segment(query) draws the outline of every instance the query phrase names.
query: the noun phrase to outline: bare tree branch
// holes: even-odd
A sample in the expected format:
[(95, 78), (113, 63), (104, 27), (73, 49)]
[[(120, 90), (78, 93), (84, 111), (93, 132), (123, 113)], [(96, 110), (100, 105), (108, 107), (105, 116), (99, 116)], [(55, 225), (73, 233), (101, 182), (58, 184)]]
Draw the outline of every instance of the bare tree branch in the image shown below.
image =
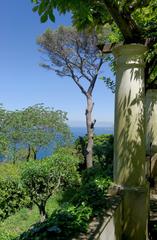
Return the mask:
[(55, 71), (59, 76), (69, 76), (75, 83), (81, 91), (86, 97), (87, 101), (86, 119), (87, 133), (88, 138), (87, 149), (87, 153), (85, 157), (86, 159), (86, 167), (92, 167), (93, 163), (92, 159), (93, 149), (93, 131), (94, 123), (96, 123), (92, 121), (92, 112), (94, 104), (92, 98), (92, 94), (96, 81), (98, 77), (100, 69), (105, 60), (99, 55), (100, 51), (97, 46), (98, 43), (95, 34), (87, 35), (84, 33), (77, 32), (75, 28), (67, 28), (61, 27), (56, 31), (51, 31), (49, 30), (45, 33), (39, 38), (39, 43), (41, 47), (46, 50), (50, 62), (49, 66), (45, 65), (45, 67)]
[(94, 90), (95, 83), (97, 79), (98, 75), (98, 73), (103, 63), (103, 59), (101, 57), (97, 70), (97, 72), (94, 77), (89, 87), (87, 92), (90, 94), (92, 94), (93, 88)]
[(71, 73), (72, 78), (77, 85), (80, 89), (82, 93), (86, 96), (87, 96), (87, 92), (86, 91), (80, 83), (79, 80), (75, 75), (70, 65), (68, 67)]

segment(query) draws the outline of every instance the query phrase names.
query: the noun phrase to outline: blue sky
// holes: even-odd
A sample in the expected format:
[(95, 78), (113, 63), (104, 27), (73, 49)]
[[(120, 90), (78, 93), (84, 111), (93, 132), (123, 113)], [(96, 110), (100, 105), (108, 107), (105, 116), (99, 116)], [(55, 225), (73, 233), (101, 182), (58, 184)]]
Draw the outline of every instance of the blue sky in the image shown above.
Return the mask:
[[(71, 124), (79, 125), (84, 122), (85, 116), (84, 116), (86, 104), (85, 98), (71, 79), (58, 77), (54, 73), (44, 69), (39, 66), (42, 57), (38, 50), (36, 42), (37, 37), (39, 36), (48, 28), (56, 29), (60, 25), (70, 25), (71, 23), (70, 14), (62, 15), (56, 14), (56, 23), (49, 22), (41, 24), (38, 15), (32, 12), (32, 5), (30, 0), (9, 0), (1, 2), (0, 27), (0, 84), (1, 88), (0, 95), (0, 103), (2, 103), (6, 109), (11, 110), (20, 109), (39, 103), (43, 103), (47, 106), (63, 110), (68, 112), (68, 117)], [(113, 123), (114, 101), (114, 96), (109, 89), (107, 89), (101, 80), (98, 80), (93, 94), (95, 104), (94, 107), (93, 116), (97, 121), (97, 126), (101, 125), (104, 123), (109, 122)], [(104, 72), (109, 75), (109, 70), (107, 66)]]

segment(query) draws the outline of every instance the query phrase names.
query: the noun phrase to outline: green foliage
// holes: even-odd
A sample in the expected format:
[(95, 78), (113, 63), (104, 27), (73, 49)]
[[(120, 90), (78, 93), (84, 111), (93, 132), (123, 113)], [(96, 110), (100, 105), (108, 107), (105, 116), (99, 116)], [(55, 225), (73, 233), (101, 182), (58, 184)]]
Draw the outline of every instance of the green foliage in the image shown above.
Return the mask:
[(39, 208), (40, 213), (45, 212), (45, 207), (48, 199), (62, 187), (69, 185), (78, 184), (79, 180), (79, 175), (77, 171), (77, 167), (79, 160), (76, 156), (72, 155), (70, 149), (69, 151), (65, 148), (59, 148), (52, 156), (46, 159), (38, 161), (30, 161), (25, 164), (21, 175), (22, 181), (31, 199)]
[(105, 85), (109, 86), (107, 87), (113, 92), (111, 93), (115, 93), (115, 83), (110, 77), (106, 77), (104, 76), (99, 78), (104, 81)]
[[(106, 21), (110, 19), (107, 11), (103, 3), (102, 5), (101, 1), (94, 2), (94, 4), (92, 4), (89, 0), (85, 2), (86, 1), (81, 0), (77, 1), (67, 0), (65, 1), (61, 0), (56, 2), (51, 0), (46, 1), (42, 0), (38, 1), (30, 0), (36, 5), (33, 7), (33, 11), (38, 13), (40, 16), (40, 20), (43, 15), (47, 15), (53, 22), (55, 21), (55, 17), (53, 11), (56, 7), (60, 13), (65, 13), (65, 12), (70, 10), (72, 12), (73, 16), (73, 21), (74, 23), (79, 29), (83, 27), (89, 26), (89, 24), (93, 26), (97, 24), (101, 24), (106, 22)], [(52, 20), (49, 15), (51, 13), (53, 16)]]
[(92, 214), (92, 209), (89, 207), (83, 205), (78, 207), (74, 206), (75, 205), (68, 204), (63, 207), (52, 214), (51, 217), (42, 224), (37, 224), (33, 226), (33, 228), (26, 232), (21, 235), (19, 239), (22, 240), (36, 240), (34, 239), (43, 240), (44, 238), (49, 239), (64, 239), (64, 240), (68, 239), (72, 239), (72, 237), (77, 236), (78, 233), (82, 232), (86, 232), (88, 226), (89, 220)]
[(107, 190), (109, 186), (111, 183), (111, 178), (109, 177), (107, 177), (106, 172), (100, 167), (102, 166), (98, 166), (85, 170), (83, 173), (82, 185), (81, 186), (79, 190), (72, 200), (73, 202), (74, 203), (78, 205), (85, 204), (86, 206), (90, 206), (93, 210), (93, 212), (94, 214), (101, 211), (101, 210), (107, 206), (106, 195)]
[(31, 202), (25, 190), (22, 186), (20, 180), (20, 171), (18, 166), (15, 166), (11, 164), (1, 164), (0, 167), (0, 219), (2, 220), (14, 213), (19, 209), (24, 206), (26, 206), (30, 205)]
[(94, 139), (94, 155), (95, 157), (101, 165), (105, 167), (106, 166), (110, 166), (108, 165), (113, 164), (113, 142), (114, 140), (113, 135), (107, 134), (101, 134), (103, 135), (95, 136)]
[[(101, 38), (100, 42), (104, 44), (109, 42), (114, 43), (141, 43), (147, 45), (149, 50), (148, 57), (149, 59), (151, 56), (151, 54), (155, 54), (155, 58), (151, 58), (151, 62), (147, 62), (147, 80), (153, 82), (157, 81), (157, 65), (156, 60), (157, 56), (156, 52), (157, 32), (157, 0), (143, 0), (145, 1), (133, 0), (128, 1), (126, 0), (121, 1), (115, 0), (112, 1), (106, 0), (93, 1), (89, 0), (84, 1), (82, 0), (75, 1), (69, 0), (63, 0), (57, 1), (49, 0), (45, 1), (43, 0), (35, 1), (31, 0), (35, 5), (34, 10), (38, 11), (39, 15), (42, 13), (48, 15), (50, 11), (53, 16), (52, 21), (56, 21), (53, 12), (56, 7), (60, 13), (64, 13), (70, 11), (72, 14), (73, 23), (79, 30), (88, 28), (89, 30), (94, 29)], [(105, 28), (105, 34), (102, 33)], [(40, 13), (39, 9), (43, 9)]]
[[(47, 55), (47, 59), (45, 59), (44, 63), (41, 63), (41, 66), (49, 70), (55, 71), (57, 75), (62, 77), (66, 76), (70, 77), (77, 85), (80, 89), (83, 94), (87, 97), (87, 90), (90, 94), (94, 86), (90, 86), (94, 79), (96, 81), (100, 68), (103, 64), (105, 62), (105, 58), (103, 58), (102, 54), (98, 47), (98, 40), (96, 35), (94, 31), (90, 33), (85, 31), (83, 32), (79, 32), (73, 27), (65, 27), (61, 26), (55, 31), (48, 29), (37, 39), (37, 43), (39, 44), (41, 52)], [(86, 82), (85, 84), (81, 81), (83, 78)]]
[[(130, 0), (132, 1), (119, 1), (115, 0), (111, 2), (107, 0), (93, 1), (89, 0), (85, 1), (81, 0), (77, 1), (67, 0), (61, 0), (56, 2), (51, 0), (44, 1), (44, 0), (37, 1), (31, 0), (35, 5), (32, 11), (38, 11), (39, 16), (47, 15), (48, 17), (50, 12), (53, 16), (52, 21), (56, 21), (53, 12), (56, 7), (60, 13), (64, 13), (69, 10), (72, 12), (73, 20), (74, 25), (80, 29), (85, 28), (90, 26), (91, 28), (96, 27), (104, 26), (105, 24), (109, 24), (113, 28), (115, 27), (116, 21), (115, 17), (113, 21), (111, 11), (108, 9), (114, 7), (122, 15), (128, 14), (128, 20), (131, 14), (131, 16), (142, 30), (143, 34), (149, 35), (150, 34), (156, 34), (156, 25), (157, 13), (156, 15), (157, 2), (156, 0), (144, 1)], [(115, 29), (117, 32), (117, 27), (111, 30), (113, 34)]]
[[(12, 215), (6, 219), (2, 222), (0, 222), (0, 240), (12, 240), (16, 238), (18, 238), (19, 235), (25, 231), (27, 231), (29, 227), (39, 221), (39, 212), (36, 206), (32, 206), (32, 208), (31, 209), (27, 208), (23, 208), (18, 211), (13, 215)], [(62, 197), (62, 193), (59, 193), (48, 200), (47, 205), (47, 210), (49, 215), (51, 215), (59, 206), (58, 204), (61, 197)]]
[[(26, 161), (26, 158), (28, 162), (28, 150), (25, 145), (23, 146), (24, 145), (19, 145), (19, 147), (17, 147), (13, 150), (15, 150), (14, 153), (14, 157), (13, 155), (14, 160), (13, 161), (14, 163), (18, 163), (22, 161)], [(30, 158), (31, 160), (31, 156), (33, 160), (34, 155), (33, 157), (33, 152), (31, 152)]]
[(40, 205), (41, 201), (46, 201), (48, 197), (50, 197), (52, 194), (55, 188), (58, 184), (58, 174), (53, 168), (51, 161), (43, 160), (39, 160), (41, 161), (30, 161), (24, 165), (21, 177), (22, 178), (22, 182), (24, 185), (29, 195), (33, 202)]
[(6, 124), (5, 124), (7, 117), (6, 111), (0, 103), (0, 155), (2, 155), (4, 157), (7, 153), (8, 140), (6, 136), (6, 130), (5, 128)]
[(60, 176), (61, 180), (61, 185), (66, 186), (72, 186), (76, 185), (76, 186), (80, 184), (80, 176), (77, 170), (78, 169), (78, 165), (80, 161), (79, 157), (78, 157), (76, 152), (75, 149), (68, 147), (59, 147), (54, 153), (50, 159), (51, 162), (52, 160), (55, 164), (55, 166)]
[(157, 16), (156, 11), (157, 13), (157, 1), (155, 0), (154, 1), (150, 1), (150, 2), (147, 6), (140, 8), (139, 8), (133, 13), (133, 17), (137, 20), (139, 25), (143, 31), (143, 34), (147, 37), (153, 37), (157, 36), (157, 25), (156, 27)]
[[(40, 47), (40, 51), (45, 54), (46, 54), (47, 58), (41, 66), (49, 70), (53, 71), (58, 75), (62, 77), (66, 76), (71, 78), (85, 96), (87, 100), (86, 115), (86, 122), (88, 139), (87, 148), (84, 155), (86, 162), (86, 167), (89, 167), (93, 165), (92, 153), (93, 145), (92, 137), (93, 133), (93, 128), (94, 122), (91, 123), (93, 108), (89, 105), (92, 105), (93, 99), (92, 95), (96, 82), (98, 78), (103, 65), (106, 61), (106, 59), (101, 52), (98, 47), (98, 39), (96, 34), (94, 30), (91, 32), (85, 31), (79, 32), (73, 27), (66, 27), (61, 26), (56, 31), (49, 29), (39, 37), (37, 41)], [(106, 81), (106, 85), (111, 88), (111, 82)]]
[(3, 232), (0, 232), (0, 239), (3, 240), (13, 240), (12, 234), (11, 234), (4, 230)]
[[(113, 161), (113, 135), (103, 134), (101, 135), (94, 135), (94, 142), (93, 153), (95, 165), (97, 163), (100, 163), (104, 170), (108, 170), (108, 173), (111, 177), (112, 175)], [(75, 147), (77, 152), (80, 157), (81, 160), (81, 158), (83, 159), (85, 158), (85, 154), (87, 142), (87, 136), (83, 136), (85, 137), (79, 137), (75, 142)]]
[(87, 230), (88, 222), (92, 214), (92, 210), (91, 208), (86, 206), (84, 204), (77, 207), (73, 205), (68, 205), (57, 211), (57, 215), (55, 212), (54, 222), (57, 227), (61, 229), (62, 233), (66, 238), (66, 234), (67, 232), (67, 237), (74, 233), (84, 232)]
[[(19, 240), (33, 240), (37, 239), (41, 240), (45, 238), (46, 239), (64, 239), (64, 240), (76, 238), (81, 233), (87, 231), (89, 222), (91, 218), (97, 214), (102, 212), (102, 209), (108, 208), (107, 204), (106, 193), (107, 189), (111, 183), (110, 177), (106, 177), (105, 173), (101, 167), (97, 168), (93, 167), (84, 171), (81, 186), (76, 189), (75, 193), (67, 203), (64, 202), (63, 206), (52, 214), (51, 217), (41, 224), (37, 224), (32, 227), (29, 231), (25, 232), (20, 236)], [(64, 201), (64, 194), (63, 199)]]
[[(55, 111), (54, 109), (46, 107), (42, 104), (38, 104), (19, 111), (5, 112), (5, 117), (1, 118), (6, 120), (1, 123), (3, 129), (2, 133), (7, 140), (7, 146), (9, 154), (7, 156), (12, 159), (14, 163), (18, 160), (34, 158), (35, 160), (37, 151), (42, 147), (47, 146), (52, 141), (55, 148), (56, 147), (70, 143), (71, 138), (71, 134), (69, 129), (66, 123), (67, 119), (67, 114), (59, 110)], [(3, 143), (5, 140), (3, 136)], [(0, 137), (1, 140), (1, 134)]]
[[(55, 197), (54, 193), (59, 189), (58, 180), (60, 177), (60, 186), (64, 189), (69, 186), (74, 188), (71, 196), (66, 199), (67, 203), (64, 202), (62, 207), (54, 212), (52, 214), (47, 220), (42, 223), (38, 223), (33, 226), (27, 231), (26, 226), (29, 227), (28, 223), (25, 225), (23, 221), (28, 218), (26, 209), (23, 210), (22, 217), (24, 220), (17, 220), (24, 226), (22, 228), (25, 232), (18, 238), (17, 235), (16, 230), (11, 232), (1, 225), (0, 226), (0, 231), (5, 228), (4, 233), (0, 235), (2, 240), (11, 240), (14, 238), (23, 240), (48, 239), (71, 239), (76, 236), (81, 232), (86, 232), (88, 227), (89, 222), (92, 217), (101, 212), (103, 208), (107, 207), (106, 191), (111, 182), (110, 178), (106, 177), (106, 173), (102, 167), (94, 167), (83, 172), (81, 183), (77, 170), (79, 159), (76, 154), (76, 150), (72, 148), (64, 148), (60, 148), (55, 151), (54, 155), (46, 159), (38, 161), (30, 161), (22, 165), (22, 180), (32, 201), (38, 205), (43, 201), (45, 201), (45, 205), (50, 193), (54, 199)], [(19, 178), (19, 169), (17, 169), (17, 165), (11, 165), (16, 171), (6, 170), (7, 175), (11, 176), (10, 172)], [(98, 137), (96, 140), (98, 145), (101, 141)], [(63, 195), (63, 201), (65, 201), (64, 194)]]

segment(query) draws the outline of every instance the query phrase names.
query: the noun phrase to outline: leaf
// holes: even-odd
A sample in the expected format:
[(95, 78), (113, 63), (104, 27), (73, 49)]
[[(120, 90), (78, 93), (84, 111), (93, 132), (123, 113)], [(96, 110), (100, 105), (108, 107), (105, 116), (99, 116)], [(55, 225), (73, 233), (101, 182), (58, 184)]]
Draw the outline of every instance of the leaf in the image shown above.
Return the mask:
[(45, 6), (43, 1), (39, 6), (38, 11), (39, 16), (40, 15), (45, 11)]
[(54, 12), (49, 12), (49, 19), (53, 22), (55, 22), (55, 17), (53, 13)]
[(38, 10), (38, 6), (34, 6), (36, 7), (33, 7), (32, 11), (35, 12)]
[(47, 14), (43, 14), (40, 19), (41, 23), (43, 23), (47, 21), (48, 19), (48, 15)]
[(87, 19), (92, 23), (93, 23), (93, 17), (91, 15), (87, 15)]

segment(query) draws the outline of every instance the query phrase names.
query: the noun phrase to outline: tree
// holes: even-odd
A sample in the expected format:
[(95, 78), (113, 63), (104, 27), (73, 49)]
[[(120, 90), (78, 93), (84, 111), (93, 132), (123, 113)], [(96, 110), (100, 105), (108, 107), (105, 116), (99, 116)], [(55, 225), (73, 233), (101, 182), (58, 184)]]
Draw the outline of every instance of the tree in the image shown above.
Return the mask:
[[(66, 113), (59, 110), (56, 111), (50, 108), (45, 107), (41, 104), (37, 104), (28, 108), (18, 111), (7, 112), (7, 120), (5, 124), (6, 126), (6, 136), (10, 143), (9, 146), (13, 153), (12, 159), (15, 164), (18, 152), (22, 153), (23, 152), (26, 160), (32, 159), (36, 159), (37, 152), (41, 147), (48, 146), (49, 143), (53, 142), (54, 147), (57, 147), (58, 145), (62, 145), (66, 143), (70, 140), (70, 132), (68, 127), (66, 123), (67, 117)], [(27, 153), (23, 151), (27, 148)]]
[[(40, 0), (31, 0), (35, 5), (32, 11), (38, 11), (38, 13), (41, 17), (41, 22), (47, 21), (48, 18), (54, 22), (55, 18), (53, 11), (56, 7), (60, 13), (65, 13), (67, 10), (72, 12), (73, 23), (80, 28), (84, 28), (90, 26), (98, 26), (108, 24), (116, 23), (119, 29), (123, 36), (126, 43), (143, 43), (146, 36), (155, 35), (156, 37), (156, 27), (155, 23), (157, 14), (156, 14), (155, 10), (157, 7), (157, 1), (151, 0), (129, 0), (131, 1), (124, 0), (120, 1), (116, 0), (101, 0), (95, 1), (87, 0), (85, 3), (83, 0), (75, 1), (71, 1), (69, 0), (56, 2), (52, 0), (46, 0), (48, 1)], [(148, 32), (144, 32), (145, 29)]]
[[(102, 169), (107, 170), (111, 170), (111, 175), (112, 177), (113, 159), (113, 135), (103, 134), (101, 135), (94, 135), (94, 139), (93, 156), (95, 161), (98, 165), (100, 164)], [(87, 136), (85, 135), (86, 136), (77, 138), (74, 144), (75, 148), (80, 159), (83, 159), (85, 156), (85, 151), (87, 143)], [(81, 169), (84, 167), (80, 164)]]
[(55, 111), (55, 110), (51, 108), (45, 107), (41, 104), (37, 104), (35, 105), (27, 108), (23, 110), (22, 115), (23, 131), (24, 135), (22, 140), (24, 144), (27, 144), (28, 148), (28, 152), (27, 159), (29, 160), (31, 157), (31, 151), (33, 154), (33, 159), (36, 159), (37, 152), (40, 148), (45, 146), (45, 147), (53, 141), (54, 148), (58, 146), (58, 145), (62, 145), (66, 143), (70, 140), (70, 131), (66, 123), (67, 119), (67, 114), (64, 112), (59, 110)]
[(5, 132), (8, 142), (8, 151), (7, 158), (12, 160), (14, 164), (16, 161), (16, 156), (17, 144), (18, 144), (22, 141), (23, 137), (22, 126), (22, 112), (17, 110), (15, 111), (7, 111), (7, 120), (6, 118), (4, 129), (5, 127)]
[(0, 220), (3, 220), (9, 216), (13, 214), (19, 209), (23, 207), (30, 207), (31, 205), (31, 201), (21, 183), (20, 174), (20, 170), (21, 166), (20, 164), (4, 163), (0, 165)]
[(56, 7), (60, 13), (64, 13), (67, 11), (71, 11), (74, 25), (79, 29), (89, 27), (102, 30), (102, 26), (108, 29), (109, 34), (107, 36), (106, 41), (116, 42), (133, 43), (141, 43), (146, 45), (149, 49), (148, 53), (147, 62), (145, 70), (146, 74), (147, 87), (152, 87), (152, 85), (157, 79), (157, 55), (156, 51), (157, 37), (157, 0), (129, 0), (131, 1), (124, 0), (120, 1), (116, 0), (103, 0), (93, 1), (89, 0), (85, 1), (81, 0), (77, 1), (63, 0), (57, 2), (52, 0), (31, 0), (35, 5), (32, 11), (37, 11), (41, 17), (41, 21), (44, 22), (49, 18), (53, 21), (55, 21), (55, 17), (53, 11)]
[(97, 79), (99, 74), (99, 71), (103, 64), (105, 60), (97, 47), (97, 39), (94, 33), (90, 35), (85, 33), (81, 33), (77, 32), (75, 28), (69, 28), (61, 27), (55, 31), (48, 29), (42, 36), (38, 38), (38, 43), (42, 52), (47, 55), (48, 65), (47, 62), (41, 65), (48, 69), (56, 72), (56, 74), (62, 77), (66, 76), (71, 78), (81, 91), (86, 98), (87, 102), (87, 108), (85, 113), (86, 117), (86, 123), (88, 139), (88, 142), (86, 150), (86, 163), (87, 169), (93, 165), (92, 157), (93, 151), (93, 130), (95, 122), (92, 119), (92, 112), (94, 104), (92, 95), (95, 85)]
[(6, 136), (6, 132), (5, 125), (6, 127), (5, 123), (7, 118), (7, 113), (5, 109), (3, 107), (1, 103), (0, 106), (0, 157), (4, 157), (7, 153), (8, 140)]
[(75, 184), (79, 182), (79, 175), (77, 171), (77, 167), (79, 162), (79, 159), (65, 148), (61, 148), (56, 152), (49, 158), (38, 161), (33, 161), (27, 162), (23, 168), (22, 175), (22, 181), (33, 203), (37, 205), (40, 213), (41, 221), (44, 221), (47, 216), (45, 207), (47, 202), (50, 197), (56, 193), (61, 186), (65, 188), (66, 185), (71, 185)]

